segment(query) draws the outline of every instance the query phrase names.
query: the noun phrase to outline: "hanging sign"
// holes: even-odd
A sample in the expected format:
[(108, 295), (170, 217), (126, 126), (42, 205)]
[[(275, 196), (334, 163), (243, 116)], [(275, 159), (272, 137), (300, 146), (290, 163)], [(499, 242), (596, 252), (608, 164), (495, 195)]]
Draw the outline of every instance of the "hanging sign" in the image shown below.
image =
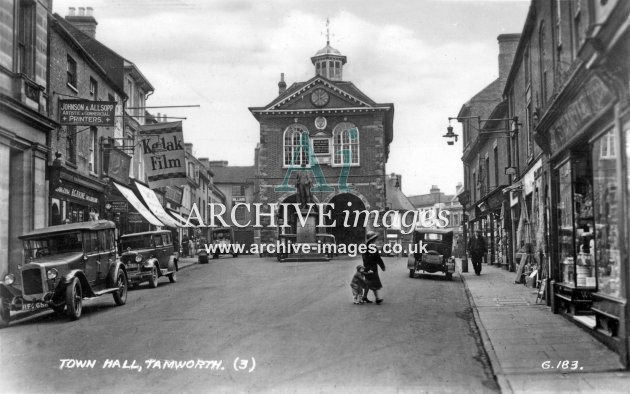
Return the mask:
[(108, 126), (113, 127), (115, 124), (115, 117), (116, 101), (101, 101), (79, 100), (64, 100), (60, 99), (58, 105), (59, 123), (63, 125), (101, 126)]
[(159, 123), (141, 126), (139, 133), (140, 143), (140, 148), (143, 155), (147, 177), (147, 181), (151, 189), (167, 186), (180, 186), (186, 183), (186, 166), (182, 121), (176, 122)]

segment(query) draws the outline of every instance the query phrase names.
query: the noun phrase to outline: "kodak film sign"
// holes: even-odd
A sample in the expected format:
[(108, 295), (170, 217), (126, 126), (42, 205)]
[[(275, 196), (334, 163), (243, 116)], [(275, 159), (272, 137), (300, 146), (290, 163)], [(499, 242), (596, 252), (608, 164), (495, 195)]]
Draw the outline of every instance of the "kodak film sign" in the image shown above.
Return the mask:
[(186, 169), (185, 152), (182, 126), (182, 122), (170, 122), (166, 123), (160, 123), (141, 126), (139, 134), (140, 142), (139, 147), (143, 154), (148, 185), (152, 189), (167, 186), (180, 186), (186, 183)]

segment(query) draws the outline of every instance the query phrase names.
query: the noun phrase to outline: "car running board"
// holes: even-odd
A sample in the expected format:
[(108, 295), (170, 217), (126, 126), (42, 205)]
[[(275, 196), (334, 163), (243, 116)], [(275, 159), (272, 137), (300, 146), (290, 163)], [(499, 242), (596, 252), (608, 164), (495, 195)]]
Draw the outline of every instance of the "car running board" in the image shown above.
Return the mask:
[(113, 293), (120, 290), (118, 289), (120, 288), (109, 288), (99, 291), (97, 291), (93, 292), (95, 296), (96, 297), (90, 297), (93, 298), (106, 294)]

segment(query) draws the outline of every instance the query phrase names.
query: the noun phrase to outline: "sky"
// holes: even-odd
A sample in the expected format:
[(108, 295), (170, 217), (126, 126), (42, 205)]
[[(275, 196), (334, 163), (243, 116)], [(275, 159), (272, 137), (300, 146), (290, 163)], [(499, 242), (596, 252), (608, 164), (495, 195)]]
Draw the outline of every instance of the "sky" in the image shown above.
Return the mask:
[(407, 195), (427, 194), (432, 185), (438, 185), (443, 192), (453, 195), (457, 183), (463, 181), (461, 141), (450, 147), (441, 136), (445, 134), (449, 116), (455, 116), (466, 101), (498, 77), (498, 34), (521, 33), (529, 4), (526, 0), (473, 1), (469, 0), (112, 0), (53, 0), (53, 11), (63, 16), (68, 15), (68, 7), (93, 7), (97, 23), (96, 38), (138, 66), (156, 90), (147, 100), (147, 106), (172, 105), (201, 105), (197, 108), (150, 109), (154, 113), (184, 117), (184, 139), (194, 144), (195, 156), (228, 161), (230, 165), (254, 165), (254, 147), (259, 141), (259, 125), (247, 108), (267, 105), (277, 96), (280, 73), (284, 73), (287, 84), (309, 80), (316, 74), (310, 59), (326, 42), (326, 19), (330, 19), (330, 44), (348, 57), (342, 75), (375, 101), (395, 104), (394, 135), (386, 172), (402, 174), (402, 190)]

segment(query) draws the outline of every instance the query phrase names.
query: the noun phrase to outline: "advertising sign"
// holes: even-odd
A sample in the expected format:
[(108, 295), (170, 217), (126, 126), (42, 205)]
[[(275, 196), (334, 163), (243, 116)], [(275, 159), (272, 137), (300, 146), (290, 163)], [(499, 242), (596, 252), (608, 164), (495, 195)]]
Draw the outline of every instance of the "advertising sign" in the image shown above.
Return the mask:
[(129, 174), (131, 159), (131, 157), (122, 151), (114, 147), (110, 147), (103, 152), (105, 175), (123, 184), (127, 184), (129, 180)]
[(116, 101), (110, 101), (70, 100), (59, 99), (58, 105), (59, 123), (63, 125), (101, 126), (106, 126), (113, 127), (115, 123), (115, 117)]
[(167, 186), (180, 186), (186, 183), (186, 168), (184, 142), (183, 137), (182, 122), (168, 122), (141, 126), (139, 134), (140, 142), (140, 147), (143, 154), (147, 176), (147, 181), (151, 189)]

